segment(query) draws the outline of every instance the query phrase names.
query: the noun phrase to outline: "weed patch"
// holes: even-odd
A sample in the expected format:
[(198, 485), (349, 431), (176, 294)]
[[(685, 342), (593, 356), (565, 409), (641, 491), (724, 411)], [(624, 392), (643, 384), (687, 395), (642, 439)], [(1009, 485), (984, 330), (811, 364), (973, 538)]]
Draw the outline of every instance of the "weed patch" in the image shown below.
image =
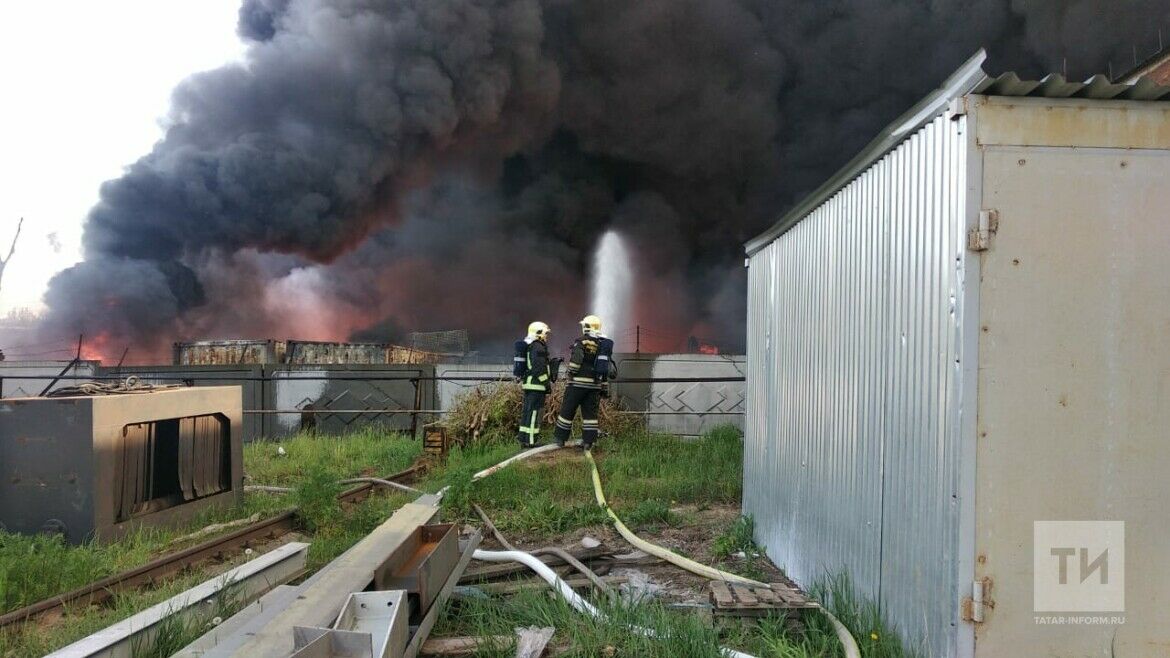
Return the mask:
[[(436, 630), (436, 635), (509, 636), (519, 626), (553, 626), (556, 630), (552, 644), (565, 649), (560, 655), (576, 658), (594, 658), (598, 656), (668, 658), (715, 658), (720, 656), (721, 634), (694, 616), (676, 614), (651, 601), (632, 603), (617, 602), (601, 603), (598, 607), (608, 619), (603, 622), (573, 610), (562, 598), (550, 598), (545, 591), (522, 592), (514, 597), (459, 601), (448, 607)], [(482, 650), (477, 655), (503, 658), (512, 656), (515, 650), (509, 646)], [(660, 637), (652, 638), (629, 629), (634, 626), (656, 630)]]
[[(843, 574), (826, 577), (814, 584), (809, 590), (810, 596), (822, 602), (855, 637), (864, 658), (918, 658), (926, 655), (926, 651), (911, 647), (906, 647), (896, 629), (885, 621), (877, 604), (872, 600), (859, 596), (849, 577)], [(818, 618), (828, 624), (823, 615)]]
[(322, 466), (312, 466), (308, 471), (303, 480), (297, 484), (292, 493), (292, 499), (298, 509), (297, 515), (303, 527), (311, 533), (328, 526), (340, 516), (341, 508), (337, 497), (342, 488), (337, 482), (337, 476)]
[(638, 502), (634, 507), (624, 514), (623, 520), (626, 524), (635, 528), (665, 525), (679, 525), (681, 517), (672, 511), (666, 501), (647, 499)]
[(741, 516), (721, 535), (714, 540), (712, 547), (713, 554), (716, 558), (723, 559), (729, 557), (736, 553), (741, 552), (748, 556), (762, 552), (756, 545), (753, 538), (754, 534), (754, 522), (751, 516)]

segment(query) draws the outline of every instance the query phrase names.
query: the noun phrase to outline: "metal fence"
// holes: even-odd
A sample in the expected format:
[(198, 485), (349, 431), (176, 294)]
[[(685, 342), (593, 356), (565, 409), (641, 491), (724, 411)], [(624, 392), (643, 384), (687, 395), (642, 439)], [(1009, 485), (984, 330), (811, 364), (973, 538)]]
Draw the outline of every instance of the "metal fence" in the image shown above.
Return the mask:
[[(27, 368), (16, 371), (9, 363), (0, 368), (0, 394), (5, 397), (31, 395), (84, 381), (115, 382), (134, 376), (144, 383), (195, 386), (240, 385), (244, 404), (244, 439), (277, 438), (310, 429), (331, 433), (343, 433), (358, 427), (371, 425), (416, 434), (423, 425), (449, 413), (461, 392), (482, 385), (511, 382), (510, 365), (486, 366), (443, 365), (339, 366), (242, 365), (101, 367), (94, 364), (73, 364), (62, 373), (61, 363), (42, 363), (35, 372)], [(744, 378), (740, 364), (733, 357), (705, 360), (680, 355), (676, 360), (657, 365), (658, 358), (631, 357), (618, 362), (626, 374), (611, 386), (611, 392), (629, 413), (644, 416), (653, 430), (696, 436), (721, 423), (742, 424)], [(657, 372), (685, 374), (696, 367), (722, 376), (664, 376)]]

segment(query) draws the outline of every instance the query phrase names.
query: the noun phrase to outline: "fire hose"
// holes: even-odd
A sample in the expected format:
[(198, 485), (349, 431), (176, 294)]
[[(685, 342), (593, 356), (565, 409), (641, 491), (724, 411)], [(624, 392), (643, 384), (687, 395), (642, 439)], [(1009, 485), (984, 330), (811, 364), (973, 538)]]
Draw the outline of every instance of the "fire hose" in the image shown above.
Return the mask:
[[(530, 551), (529, 555), (538, 556), (543, 554), (552, 555), (560, 558), (590, 580), (599, 591), (608, 592), (608, 586), (596, 573), (568, 552), (555, 546), (551, 546)], [(519, 550), (505, 538), (482, 508), (476, 504), (474, 508), (486, 526), (492, 533), (498, 542), (508, 551), (515, 551)]]
[[(575, 592), (553, 571), (537, 558), (523, 551), (496, 551), (474, 550), (473, 557), (478, 560), (493, 562), (519, 562), (526, 565), (552, 586), (572, 607), (578, 611), (603, 621), (607, 619), (603, 613)], [(720, 648), (720, 654), (728, 658), (755, 658), (754, 656), (728, 648)], [(631, 630), (641, 635), (652, 638), (661, 638), (662, 634), (647, 628), (632, 626)]]
[[(609, 507), (605, 498), (596, 464), (590, 451), (586, 451), (585, 455), (589, 463), (597, 501), (611, 519), (621, 535), (632, 544), (642, 550), (699, 575), (716, 580), (723, 580), (755, 586), (767, 586), (762, 583), (697, 563), (662, 547), (643, 540), (631, 531)], [(531, 567), (562, 594), (578, 610), (596, 616), (601, 615), (592, 606), (578, 596), (538, 559), (520, 551), (491, 552), (476, 550), (474, 558), (489, 561), (519, 561)], [(860, 658), (860, 650), (850, 631), (833, 615), (823, 607), (819, 608), (830, 622), (844, 650), (846, 658)], [(513, 463), (559, 448), (554, 444), (522, 452), (474, 475), (473, 480), (483, 479)], [(735, 658), (753, 658), (749, 655), (727, 649), (723, 649), (723, 654)], [(447, 491), (445, 486), (438, 494), (440, 498)], [(647, 629), (635, 629), (641, 632), (654, 633)], [(509, 554), (516, 557), (499, 557)]]
[[(723, 580), (753, 586), (767, 587), (766, 584), (704, 565), (684, 557), (665, 548), (641, 539), (626, 526), (608, 505), (603, 490), (597, 466), (590, 451), (586, 451), (585, 456), (590, 465), (595, 494), (598, 504), (604, 509), (618, 531), (628, 542), (640, 549), (693, 573), (714, 580)], [(826, 615), (844, 649), (847, 658), (860, 658), (860, 651), (856, 641), (846, 627), (833, 615), (822, 607), (821, 611)]]
[(691, 560), (665, 548), (641, 539), (627, 527), (608, 505), (603, 491), (598, 469), (590, 451), (586, 451), (585, 456), (591, 467), (592, 478), (596, 500), (613, 522), (620, 535), (637, 548), (691, 572), (709, 579), (727, 581), (757, 587), (768, 587), (765, 583), (749, 579), (732, 573), (719, 570)]

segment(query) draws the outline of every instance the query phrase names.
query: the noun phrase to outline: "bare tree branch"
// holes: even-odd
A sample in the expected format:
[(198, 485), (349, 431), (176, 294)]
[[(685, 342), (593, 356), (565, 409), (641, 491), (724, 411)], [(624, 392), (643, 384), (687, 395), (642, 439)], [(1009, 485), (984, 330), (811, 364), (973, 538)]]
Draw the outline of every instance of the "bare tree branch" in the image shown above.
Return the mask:
[(23, 216), (18, 222), (17, 229), (12, 241), (7, 257), (3, 259), (0, 259), (0, 283), (2, 283), (3, 274), (6, 266), (11, 259), (14, 253), (16, 244), (20, 234), (23, 223)]

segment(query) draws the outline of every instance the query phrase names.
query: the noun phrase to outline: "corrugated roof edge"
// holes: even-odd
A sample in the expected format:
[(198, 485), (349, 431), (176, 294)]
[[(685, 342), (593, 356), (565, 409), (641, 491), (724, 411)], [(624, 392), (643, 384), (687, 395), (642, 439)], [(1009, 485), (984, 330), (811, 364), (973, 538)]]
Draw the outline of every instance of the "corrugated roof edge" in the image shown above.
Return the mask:
[(1133, 100), (1144, 101), (1170, 100), (1170, 87), (1160, 86), (1143, 77), (1133, 85), (1113, 83), (1104, 75), (1097, 75), (1081, 83), (1066, 81), (1062, 75), (1052, 74), (1038, 81), (1023, 81), (1014, 73), (1006, 73), (992, 79), (981, 69), (988, 55), (981, 49), (932, 93), (889, 125), (857, 155), (832, 177), (784, 215), (769, 229), (745, 244), (745, 252), (750, 257), (781, 235), (830, 198), (899, 144), (905, 137), (930, 122), (947, 110), (951, 100), (973, 93), (996, 96)]

